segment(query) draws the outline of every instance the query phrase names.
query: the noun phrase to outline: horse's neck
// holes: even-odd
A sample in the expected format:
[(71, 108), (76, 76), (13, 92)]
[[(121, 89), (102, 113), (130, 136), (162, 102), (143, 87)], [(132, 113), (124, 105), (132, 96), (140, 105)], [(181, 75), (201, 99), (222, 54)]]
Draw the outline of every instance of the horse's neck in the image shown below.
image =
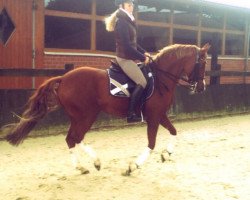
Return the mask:
[(187, 47), (184, 46), (183, 48), (179, 48), (175, 50), (172, 49), (172, 52), (166, 52), (160, 55), (155, 57), (155, 61), (157, 64), (158, 68), (164, 71), (166, 71), (176, 76), (180, 76), (182, 71), (183, 71), (185, 65), (191, 61), (197, 53), (197, 48), (196, 50), (193, 46)]
[(178, 82), (179, 76), (178, 78), (178, 73), (180, 73), (176, 70), (180, 67), (178, 65), (176, 69), (175, 67), (176, 65), (174, 64), (172, 65), (168, 65), (170, 66), (166, 68), (166, 65), (164, 69), (164, 67), (158, 67), (159, 70), (156, 70), (156, 87), (160, 92), (160, 93), (164, 94), (166, 91), (164, 90), (166, 90), (171, 93), (173, 93), (175, 89)]
[(164, 60), (162, 59), (155, 60), (155, 61), (157, 68), (176, 77), (179, 77), (180, 76), (183, 69), (184, 64), (183, 63), (184, 58), (180, 59), (176, 59), (178, 58), (174, 59), (170, 61), (166, 61), (167, 59)]

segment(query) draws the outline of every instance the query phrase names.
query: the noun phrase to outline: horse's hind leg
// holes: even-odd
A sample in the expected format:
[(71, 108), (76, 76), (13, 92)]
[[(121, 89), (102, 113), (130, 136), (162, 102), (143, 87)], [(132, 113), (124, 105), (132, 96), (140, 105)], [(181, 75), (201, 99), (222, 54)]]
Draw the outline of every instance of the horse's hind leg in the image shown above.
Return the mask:
[(76, 147), (76, 146), (72, 148), (70, 148), (70, 153), (72, 160), (73, 165), (75, 169), (79, 170), (81, 173), (82, 174), (88, 174), (89, 172), (89, 170), (82, 166), (81, 162), (79, 161), (81, 160), (80, 157), (80, 153), (79, 153), (77, 148)]
[(92, 160), (93, 158), (95, 168), (99, 171), (101, 168), (101, 164), (100, 160), (97, 155), (96, 153), (90, 145), (87, 145), (82, 142), (79, 145), (82, 151), (83, 150)]
[(164, 162), (173, 154), (176, 143), (176, 137), (177, 133), (175, 128), (169, 119), (165, 114), (164, 117), (161, 119), (160, 124), (169, 131), (171, 135), (170, 136), (169, 141), (167, 145), (166, 149), (163, 150), (161, 156), (162, 162)]
[(101, 166), (101, 164), (100, 160), (95, 152), (90, 146), (85, 144), (82, 141), (81, 143), (76, 145), (75, 147), (70, 149), (70, 154), (71, 154), (74, 167), (82, 173), (80, 174), (85, 174), (89, 173), (89, 170), (88, 170), (84, 167), (82, 165), (80, 161), (81, 161), (81, 155), (79, 151), (80, 150), (84, 152), (93, 159), (95, 168), (98, 170), (100, 170)]
[(97, 115), (97, 113), (95, 114), (94, 115), (92, 111), (92, 114), (90, 114), (86, 117), (81, 117), (81, 120), (76, 120), (75, 118), (71, 118), (71, 123), (66, 140), (67, 143), (70, 150), (70, 153), (72, 158), (73, 164), (76, 169), (80, 170), (82, 174), (90, 173), (89, 172), (89, 171), (83, 167), (82, 166), (80, 162), (80, 154), (79, 150), (82, 150), (94, 160), (94, 164), (97, 169), (99, 170), (101, 165), (99, 160), (96, 154), (90, 146), (88, 146), (84, 145), (83, 140), (85, 135), (95, 120)]

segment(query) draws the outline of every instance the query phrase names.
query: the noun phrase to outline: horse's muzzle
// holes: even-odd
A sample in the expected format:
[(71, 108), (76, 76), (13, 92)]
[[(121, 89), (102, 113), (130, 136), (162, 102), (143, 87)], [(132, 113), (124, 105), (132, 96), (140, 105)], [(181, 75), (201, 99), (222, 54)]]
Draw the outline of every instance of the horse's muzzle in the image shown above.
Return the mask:
[(200, 93), (205, 91), (206, 87), (206, 85), (205, 80), (199, 80), (195, 85), (194, 92), (196, 93)]

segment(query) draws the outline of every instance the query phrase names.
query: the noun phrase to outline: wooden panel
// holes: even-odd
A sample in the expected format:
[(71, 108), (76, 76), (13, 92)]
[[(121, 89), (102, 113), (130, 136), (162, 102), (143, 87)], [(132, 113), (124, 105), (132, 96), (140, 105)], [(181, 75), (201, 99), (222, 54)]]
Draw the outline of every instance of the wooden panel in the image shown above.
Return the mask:
[[(0, 68), (32, 68), (32, 0), (27, 0), (23, 1), (17, 0), (1, 0), (0, 7), (1, 11), (4, 7), (15, 26), (15, 29), (5, 46), (2, 43), (0, 46), (0, 56), (1, 54), (0, 63)], [(1, 77), (0, 82), (0, 88), (30, 88), (32, 83), (31, 78), (19, 78)]]
[(36, 7), (35, 24), (35, 46), (36, 50), (35, 63), (35, 68), (43, 68), (44, 58), (44, 0), (36, 0)]
[(26, 67), (32, 67), (32, 39), (31, 41), (32, 35), (32, 0), (27, 0), (23, 1), (17, 0), (7, 1), (9, 0), (3, 0), (1, 7), (6, 9), (15, 26), (14, 32), (9, 40), (5, 46), (1, 45), (0, 48), (1, 54), (3, 56), (0, 63), (1, 67), (14, 68), (18, 66), (23, 68)]

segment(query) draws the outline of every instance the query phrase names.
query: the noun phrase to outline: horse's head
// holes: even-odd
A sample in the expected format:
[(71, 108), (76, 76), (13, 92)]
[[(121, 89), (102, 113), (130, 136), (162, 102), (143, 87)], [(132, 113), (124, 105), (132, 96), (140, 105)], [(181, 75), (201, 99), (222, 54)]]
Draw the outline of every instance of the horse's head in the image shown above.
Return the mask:
[(196, 55), (196, 59), (195, 64), (189, 65), (184, 66), (184, 70), (188, 77), (188, 81), (190, 85), (191, 85), (194, 92), (197, 93), (203, 92), (205, 89), (205, 68), (207, 61), (206, 62), (207, 57), (207, 53), (209, 49), (212, 46), (207, 43), (202, 48), (198, 48)]
[[(177, 84), (181, 80), (189, 84), (189, 86), (183, 85), (185, 87), (190, 88), (194, 92), (201, 92), (205, 90), (205, 78), (204, 80), (205, 72), (205, 67), (206, 63), (207, 53), (211, 45), (206, 44), (201, 48), (194, 45), (188, 45), (176, 44), (174, 45), (168, 46), (159, 51), (159, 53), (155, 55), (152, 60), (153, 70), (155, 70), (156, 76), (159, 79), (163, 79), (159, 82), (165, 86), (165, 88), (169, 88), (169, 81), (168, 85), (163, 84), (164, 83), (165, 80), (171, 80), (172, 83)], [(186, 76), (184, 77), (181, 76)]]

